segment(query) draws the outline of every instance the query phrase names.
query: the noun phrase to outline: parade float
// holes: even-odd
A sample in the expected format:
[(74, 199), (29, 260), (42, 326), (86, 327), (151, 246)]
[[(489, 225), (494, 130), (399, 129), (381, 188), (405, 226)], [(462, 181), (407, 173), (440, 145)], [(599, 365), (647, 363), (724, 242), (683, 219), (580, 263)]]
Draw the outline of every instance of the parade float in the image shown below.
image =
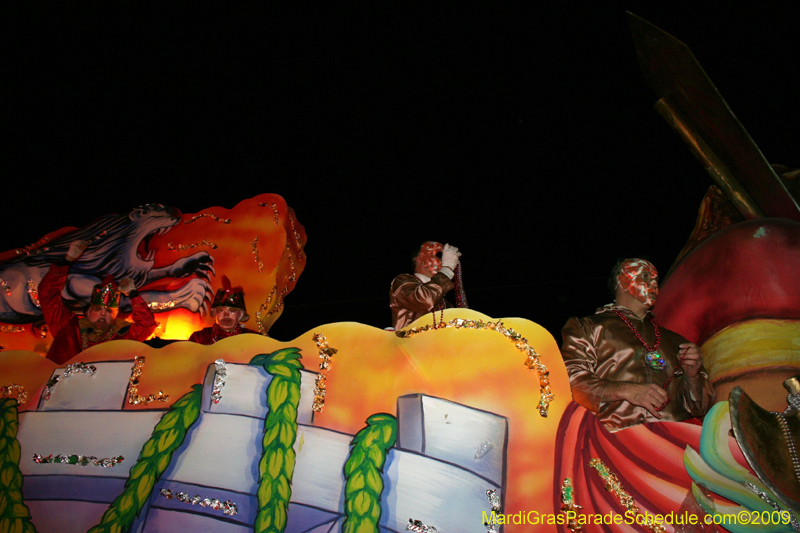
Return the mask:
[[(291, 341), (279, 341), (267, 335), (306, 264), (304, 227), (280, 195), (262, 194), (229, 209), (213, 207), (187, 215), (170, 206), (150, 205), (101, 219), (85, 228), (64, 228), (0, 256), (0, 345), (0, 532), (199, 531), (230, 532), (304, 532), (667, 531), (797, 531), (800, 465), (798, 457), (800, 370), (800, 210), (787, 185), (797, 174), (774, 172), (708, 82), (670, 52), (668, 61), (655, 52), (677, 46), (667, 34), (632, 21), (645, 76), (660, 96), (658, 108), (689, 144), (718, 183), (703, 201), (695, 231), (667, 277), (656, 310), (662, 324), (701, 346), (718, 401), (702, 423), (650, 423), (611, 433), (588, 411), (571, 401), (568, 378), (554, 337), (529, 319), (489, 317), (473, 309), (451, 309), (422, 317), (401, 331), (387, 331), (351, 322), (318, 325)], [(78, 309), (101, 271), (131, 276), (161, 323), (155, 335), (175, 342), (112, 341), (89, 348), (60, 366), (43, 357), (52, 338), (42, 320), (35, 290), (48, 266), (76, 237), (92, 241), (62, 296)], [(202, 326), (211, 301), (213, 279), (221, 271), (241, 286), (258, 309), (251, 327), (262, 333), (235, 336), (208, 347), (184, 341)]]

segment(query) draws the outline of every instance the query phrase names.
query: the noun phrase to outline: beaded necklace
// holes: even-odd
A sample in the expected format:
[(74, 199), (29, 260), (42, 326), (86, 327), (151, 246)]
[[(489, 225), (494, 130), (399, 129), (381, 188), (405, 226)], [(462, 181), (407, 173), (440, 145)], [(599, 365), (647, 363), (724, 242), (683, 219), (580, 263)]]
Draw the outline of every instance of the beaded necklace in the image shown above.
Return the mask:
[(649, 366), (655, 370), (660, 371), (666, 368), (667, 364), (662, 355), (656, 351), (661, 342), (660, 331), (652, 316), (647, 316), (653, 328), (656, 340), (652, 347), (650, 347), (636, 328), (624, 314), (616, 309), (611, 310), (627, 325), (644, 347), (647, 353), (645, 355), (645, 361)]
[[(667, 367), (666, 361), (662, 355), (656, 351), (661, 342), (660, 331), (652, 316), (647, 316), (654, 330), (656, 341), (651, 349), (640, 333), (625, 315), (616, 309), (611, 309), (629, 328), (643, 345), (647, 352), (645, 355), (645, 362), (653, 369), (660, 371)], [(666, 391), (673, 380), (678, 376), (683, 374), (680, 358), (677, 364), (672, 372), (661, 387)], [(671, 396), (667, 395), (667, 400), (662, 407), (655, 409), (658, 411), (662, 411), (671, 400)]]

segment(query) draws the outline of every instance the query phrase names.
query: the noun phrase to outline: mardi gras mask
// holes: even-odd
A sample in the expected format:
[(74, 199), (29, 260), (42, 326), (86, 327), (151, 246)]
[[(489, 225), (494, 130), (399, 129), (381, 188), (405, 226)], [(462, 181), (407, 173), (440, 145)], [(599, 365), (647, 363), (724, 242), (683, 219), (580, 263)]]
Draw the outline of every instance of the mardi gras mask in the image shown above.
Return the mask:
[(417, 271), (422, 271), (422, 273), (432, 276), (438, 272), (442, 268), (441, 253), (444, 247), (441, 243), (430, 241), (426, 241), (421, 247), (418, 255), (416, 259)]
[(626, 259), (621, 266), (619, 275), (617, 277), (618, 284), (623, 290), (648, 307), (652, 307), (654, 304), (658, 295), (658, 274), (656, 268), (650, 262), (640, 259)]

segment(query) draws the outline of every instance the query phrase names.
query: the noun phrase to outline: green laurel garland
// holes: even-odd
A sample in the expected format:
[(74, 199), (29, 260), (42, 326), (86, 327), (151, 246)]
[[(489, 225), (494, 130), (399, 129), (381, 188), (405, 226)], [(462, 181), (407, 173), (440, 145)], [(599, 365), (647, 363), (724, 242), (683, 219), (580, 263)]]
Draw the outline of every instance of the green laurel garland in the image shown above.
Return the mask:
[(22, 474), (19, 468), (20, 452), (20, 446), (16, 437), (18, 429), (17, 400), (9, 398), (0, 400), (0, 532), (36, 533), (36, 529), (30, 520), (31, 516), (28, 507), (23, 503), (22, 488)]
[(345, 464), (344, 471), (346, 480), (345, 493), (345, 512), (346, 518), (342, 528), (342, 533), (379, 533), (378, 525), (381, 515), (381, 495), (383, 488), (382, 472), (387, 452), (395, 443), (397, 432), (397, 419), (393, 416), (382, 412), (371, 416), (366, 421), (367, 425), (354, 436), (349, 458)]
[(269, 411), (265, 420), (263, 443), (263, 454), (259, 464), (260, 478), (258, 492), (258, 501), (259, 507), (254, 526), (254, 533), (283, 533), (287, 523), (288, 507), (291, 495), (291, 481), (296, 459), (293, 447), (297, 434), (297, 413), (300, 396), (300, 351), (296, 348), (287, 348), (268, 354), (258, 355), (251, 360), (250, 365), (261, 366), (273, 377), (267, 391), (267, 404)]
[(188, 430), (198, 418), (200, 410), (202, 391), (202, 385), (194, 385), (191, 391), (179, 399), (163, 416), (155, 427), (151, 436), (144, 444), (137, 460), (131, 471), (122, 494), (115, 499), (104, 514), (99, 524), (90, 529), (88, 533), (118, 533), (128, 531), (135, 518), (141, 511), (154, 486), (169, 464), (173, 453), (183, 442)]

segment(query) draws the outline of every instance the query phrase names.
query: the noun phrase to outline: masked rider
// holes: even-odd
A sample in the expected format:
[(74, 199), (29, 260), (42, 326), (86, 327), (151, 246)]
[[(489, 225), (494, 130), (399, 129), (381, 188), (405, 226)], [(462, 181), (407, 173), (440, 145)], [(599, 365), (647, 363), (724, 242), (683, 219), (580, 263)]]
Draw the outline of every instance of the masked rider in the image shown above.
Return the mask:
[(701, 352), (697, 346), (676, 333), (658, 325), (651, 310), (658, 295), (658, 273), (650, 262), (636, 258), (623, 260), (615, 266), (610, 284), (615, 294), (615, 303), (599, 308), (594, 315), (582, 318), (570, 318), (562, 330), (562, 355), (568, 372), (574, 400), (594, 413), (612, 431), (647, 422), (660, 421), (679, 421), (701, 416), (712, 406), (715, 394), (702, 365)]
[(419, 317), (435, 310), (444, 309), (446, 305), (443, 297), (455, 287), (453, 280), (455, 270), (461, 255), (457, 248), (447, 244), (443, 245), (437, 242), (428, 241), (423, 244), (414, 260), (415, 274), (400, 274), (392, 282), (390, 292), (390, 307), (392, 312), (393, 326), (396, 330), (402, 329)]
[[(133, 280), (129, 278), (121, 279), (118, 288), (110, 278), (93, 288), (90, 303), (82, 318), (73, 314), (62, 301), (61, 294), (67, 281), (70, 265), (79, 259), (89, 245), (91, 241), (77, 240), (72, 242), (64, 259), (53, 263), (39, 285), (38, 294), (46, 324), (55, 338), (46, 357), (61, 365), (88, 347), (112, 340), (124, 339), (140, 341), (147, 339), (157, 326), (153, 313), (136, 290)], [(132, 314), (133, 324), (118, 317), (120, 292), (130, 298), (132, 306)]]

